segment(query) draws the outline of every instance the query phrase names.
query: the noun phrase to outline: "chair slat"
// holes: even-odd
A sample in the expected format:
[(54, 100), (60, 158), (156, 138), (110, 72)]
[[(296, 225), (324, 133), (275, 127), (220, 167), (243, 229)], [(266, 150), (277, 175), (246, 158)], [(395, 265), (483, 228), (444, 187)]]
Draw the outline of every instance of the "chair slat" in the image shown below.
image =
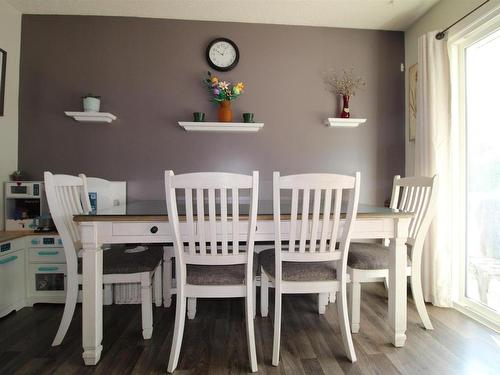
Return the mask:
[(73, 211), (71, 202), (70, 201), (69, 195), (68, 191), (66, 187), (61, 187), (59, 188), (60, 196), (60, 201), (65, 213), (64, 218), (65, 220), (71, 235), (74, 240), (79, 239), (78, 234), (74, 227), (70, 218)]
[(197, 224), (198, 240), (199, 244), (200, 254), (205, 255), (206, 253), (205, 231), (204, 208), (204, 190), (199, 187), (196, 191), (197, 218)]
[(232, 236), (233, 240), (232, 247), (233, 254), (239, 254), (239, 193), (237, 188), (232, 188), (232, 221), (233, 227)]
[(330, 224), (330, 215), (331, 207), (332, 189), (326, 189), (323, 207), (323, 212), (322, 229), (320, 243), (319, 252), (325, 252), (328, 235), (328, 231)]
[(309, 226), (309, 215), (310, 193), (310, 189), (303, 189), (303, 196), (301, 218), (301, 226), (299, 250), (300, 253), (305, 253), (307, 235)]
[(211, 255), (217, 255), (217, 245), (216, 224), (215, 191), (212, 187), (208, 191), (209, 214), (210, 241), (210, 247)]
[(427, 212), (431, 193), (431, 187), (422, 187), (422, 194), (420, 199), (420, 203), (417, 208), (415, 212), (415, 222), (410, 235), (411, 238), (415, 238), (422, 223), (423, 218), (425, 213)]
[(222, 242), (221, 246), (222, 254), (227, 256), (228, 252), (228, 239), (227, 206), (227, 191), (223, 187), (220, 191), (220, 200), (221, 220)]
[(320, 212), (320, 203), (321, 199), (322, 191), (321, 189), (314, 189), (314, 200), (313, 207), (312, 220), (311, 233), (309, 241), (309, 251), (316, 251), (317, 245), (318, 232)]
[(292, 193), (291, 210), (290, 215), (291, 213), (290, 224), (290, 233), (288, 247), (288, 251), (293, 252), (295, 252), (296, 246), (295, 247), (296, 237), (297, 212), (298, 208), (298, 197), (299, 193), (298, 189), (292, 189)]
[(188, 233), (189, 253), (193, 255), (196, 253), (195, 234), (195, 228), (193, 210), (193, 202), (192, 189), (187, 188), (183, 191), (185, 191), (185, 198), (186, 220), (186, 224), (188, 229)]
[(404, 207), (406, 203), (406, 201), (408, 194), (409, 188), (410, 187), (406, 186), (404, 187), (403, 188), (401, 198), (399, 201), (398, 208), (402, 211), (404, 211)]
[(336, 251), (336, 246), (339, 227), (341, 209), (342, 193), (342, 189), (335, 189), (334, 198), (334, 202), (333, 221), (332, 230), (330, 240), (330, 245), (329, 250), (332, 253)]
[(414, 215), (410, 221), (409, 230), (409, 234), (413, 232), (413, 230), (415, 227), (417, 217), (416, 216), (417, 206), (422, 202), (420, 201), (421, 197), (420, 196), (421, 190), (420, 186), (415, 186), (414, 189), (413, 195), (411, 201), (409, 205), (408, 211), (415, 214)]
[(405, 203), (403, 209), (404, 212), (409, 212), (410, 210), (411, 203), (412, 201), (415, 188), (414, 186), (410, 186), (408, 192)]

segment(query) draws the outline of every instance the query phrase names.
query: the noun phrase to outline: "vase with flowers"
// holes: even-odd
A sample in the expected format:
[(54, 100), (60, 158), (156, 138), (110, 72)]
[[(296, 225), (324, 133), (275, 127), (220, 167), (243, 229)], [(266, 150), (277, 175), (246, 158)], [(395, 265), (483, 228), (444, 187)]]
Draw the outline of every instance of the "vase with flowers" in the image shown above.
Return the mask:
[(221, 80), (217, 77), (208, 72), (207, 78), (204, 80), (211, 95), (210, 100), (218, 105), (218, 122), (232, 122), (232, 114), (231, 101), (235, 100), (243, 93), (245, 85), (241, 82), (233, 85), (229, 82)]
[(354, 76), (354, 71), (352, 68), (349, 72), (345, 70), (343, 70), (341, 75), (334, 71), (326, 74), (325, 80), (328, 90), (342, 97), (342, 110), (340, 116), (342, 118), (350, 118), (349, 99), (355, 95), (357, 90), (363, 88), (366, 84), (363, 78)]

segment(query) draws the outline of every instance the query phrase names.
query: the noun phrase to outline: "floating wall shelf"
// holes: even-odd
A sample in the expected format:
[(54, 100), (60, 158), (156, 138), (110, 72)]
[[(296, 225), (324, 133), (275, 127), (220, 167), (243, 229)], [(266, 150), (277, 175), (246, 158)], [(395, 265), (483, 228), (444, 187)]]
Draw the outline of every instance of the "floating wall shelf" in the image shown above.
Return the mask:
[(344, 118), (328, 118), (325, 122), (325, 124), (329, 127), (357, 127), (361, 124), (365, 123), (366, 119)]
[(73, 117), (76, 121), (83, 122), (103, 122), (110, 123), (118, 118), (116, 116), (110, 113), (98, 112), (74, 112), (66, 111), (65, 114), (70, 117)]
[(236, 123), (214, 122), (181, 122), (181, 121), (177, 123), (187, 131), (208, 132), (232, 133), (241, 132), (256, 132), (260, 130), (264, 125), (264, 123)]

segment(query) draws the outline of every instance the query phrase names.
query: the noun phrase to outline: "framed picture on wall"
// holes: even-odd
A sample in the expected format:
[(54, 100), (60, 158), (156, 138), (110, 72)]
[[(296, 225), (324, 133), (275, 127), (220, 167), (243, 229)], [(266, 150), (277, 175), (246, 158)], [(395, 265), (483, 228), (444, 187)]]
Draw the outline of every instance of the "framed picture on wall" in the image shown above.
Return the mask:
[(408, 96), (409, 94), (408, 100), (409, 106), (408, 104), (409, 110), (409, 141), (414, 141), (416, 133), (416, 125), (417, 103), (417, 91), (418, 69), (418, 65), (414, 63), (409, 69), (409, 91)]
[(0, 48), (0, 116), (4, 116), (4, 105), (5, 91), (6, 69), (7, 52), (4, 50)]

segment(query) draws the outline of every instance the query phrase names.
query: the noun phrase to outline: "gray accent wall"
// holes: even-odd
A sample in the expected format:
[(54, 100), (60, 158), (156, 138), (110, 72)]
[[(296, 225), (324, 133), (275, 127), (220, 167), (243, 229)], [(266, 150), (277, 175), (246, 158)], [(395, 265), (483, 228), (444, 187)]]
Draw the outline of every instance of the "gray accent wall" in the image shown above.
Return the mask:
[[(360, 171), (362, 175), (361, 202), (382, 204), (390, 195), (393, 175), (404, 173), (404, 75), (399, 68), (404, 59), (404, 34), (400, 32), (254, 24), (111, 17), (22, 15), (19, 118), (19, 167), (32, 179), (41, 179), (44, 170), (73, 174), (84, 172), (89, 176), (128, 181), (128, 200), (163, 198), (163, 170), (172, 169), (177, 173), (200, 171), (248, 172), (260, 170), (261, 197), (271, 198), (272, 172), (277, 170), (284, 174), (307, 172), (331, 172), (349, 174)], [(240, 120), (242, 112), (254, 112), (256, 121), (265, 123), (264, 129), (254, 134), (188, 133), (178, 126), (177, 120), (191, 120), (193, 111), (205, 111), (209, 120), (216, 120), (216, 107), (208, 101), (209, 96), (202, 82), (208, 67), (204, 56), (206, 44), (215, 37), (227, 37), (236, 42), (240, 50), (240, 63), (232, 72), (218, 74), (223, 80), (246, 82), (246, 92), (233, 104), (234, 120)], [(325, 119), (339, 113), (339, 100), (325, 89), (322, 73), (331, 68), (351, 68), (366, 79), (366, 88), (351, 99), (352, 117), (368, 118), (360, 128), (343, 129), (327, 128), (323, 123)], [(82, 109), (81, 96), (89, 92), (102, 96), (101, 110), (119, 116), (112, 124), (80, 124), (64, 115), (64, 111)]]

